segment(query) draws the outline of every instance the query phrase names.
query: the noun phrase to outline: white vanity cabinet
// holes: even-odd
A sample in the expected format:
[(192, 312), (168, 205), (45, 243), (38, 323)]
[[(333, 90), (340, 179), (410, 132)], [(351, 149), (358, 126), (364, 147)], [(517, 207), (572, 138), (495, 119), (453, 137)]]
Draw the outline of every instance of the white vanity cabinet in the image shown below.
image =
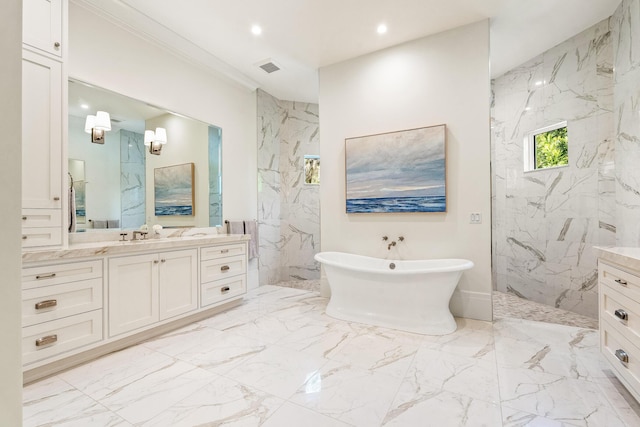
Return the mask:
[(112, 337), (144, 327), (197, 309), (197, 248), (176, 251), (109, 258), (108, 263), (109, 315), (109, 336)]
[(67, 0), (24, 0), (23, 6), (22, 110), (22, 199), (23, 247), (58, 246), (64, 244), (64, 212), (67, 194), (66, 184), (65, 150), (67, 110), (67, 78), (63, 48), (66, 41), (66, 22)]
[(32, 363), (80, 349), (88, 345), (102, 340), (103, 294), (103, 275), (102, 260), (23, 268), (22, 274), (22, 332), (23, 364), (27, 366)]
[(613, 369), (614, 373), (636, 399), (640, 401), (640, 271), (636, 271), (626, 267), (607, 262), (600, 259), (599, 264), (599, 301), (600, 343), (601, 351)]
[(201, 291), (201, 306), (206, 307), (246, 293), (246, 243), (239, 243), (239, 244), (219, 246), (204, 247), (200, 249), (201, 253), (200, 271)]

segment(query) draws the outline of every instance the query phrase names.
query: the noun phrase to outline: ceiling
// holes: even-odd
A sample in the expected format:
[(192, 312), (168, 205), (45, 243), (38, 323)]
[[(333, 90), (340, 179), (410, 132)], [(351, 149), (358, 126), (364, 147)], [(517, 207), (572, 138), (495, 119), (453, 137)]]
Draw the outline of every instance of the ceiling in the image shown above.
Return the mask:
[[(210, 69), (250, 88), (260, 88), (280, 99), (310, 102), (318, 102), (318, 68), (412, 40), (485, 19), (490, 18), (490, 59), (492, 76), (498, 76), (613, 14), (621, 0), (327, 0), (184, 0), (179, 2), (167, 0), (71, 0), (199, 65)], [(256, 65), (266, 60), (272, 61), (282, 69), (269, 75)], [(249, 31), (254, 24), (260, 25), (263, 31), (258, 37)], [(382, 22), (389, 28), (386, 34), (377, 34), (376, 29)]]

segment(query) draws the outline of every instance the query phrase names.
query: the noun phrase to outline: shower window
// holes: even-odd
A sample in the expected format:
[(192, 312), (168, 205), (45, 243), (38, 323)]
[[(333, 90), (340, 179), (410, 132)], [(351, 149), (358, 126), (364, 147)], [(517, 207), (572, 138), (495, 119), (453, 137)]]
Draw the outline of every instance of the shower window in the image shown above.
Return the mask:
[(530, 171), (549, 168), (559, 167), (568, 165), (568, 142), (567, 121), (538, 129), (528, 134), (524, 142), (525, 152), (524, 151), (525, 171)]

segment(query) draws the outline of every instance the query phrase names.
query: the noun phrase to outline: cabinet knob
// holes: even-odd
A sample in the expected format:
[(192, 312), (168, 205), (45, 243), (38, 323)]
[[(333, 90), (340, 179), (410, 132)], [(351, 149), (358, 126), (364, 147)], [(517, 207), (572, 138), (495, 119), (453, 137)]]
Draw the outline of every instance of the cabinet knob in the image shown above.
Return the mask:
[(61, 45), (60, 42), (55, 42), (54, 45), (55, 48), (58, 49), (59, 49)]
[(154, 260), (153, 262), (154, 264), (158, 264), (160, 262), (158, 260)]
[(27, 236), (26, 235), (22, 235), (22, 240), (27, 240)]
[(22, 220), (24, 221), (27, 220), (27, 216), (22, 216)]
[(161, 259), (161, 262), (164, 263), (166, 262), (166, 259)]

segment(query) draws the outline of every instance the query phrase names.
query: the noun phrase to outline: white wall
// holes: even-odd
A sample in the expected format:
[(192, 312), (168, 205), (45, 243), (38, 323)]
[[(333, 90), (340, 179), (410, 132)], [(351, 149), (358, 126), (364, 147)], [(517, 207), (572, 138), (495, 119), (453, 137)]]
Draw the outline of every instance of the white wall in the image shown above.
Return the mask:
[(3, 100), (0, 104), (0, 129), (2, 129), (2, 156), (0, 156), (0, 182), (4, 183), (0, 192), (2, 199), (0, 206), (0, 233), (2, 240), (0, 247), (0, 270), (2, 274), (0, 285), (0, 363), (0, 426), (22, 426), (21, 319), (21, 274), (21, 219), (21, 89), (22, 1), (18, 0), (3, 1), (0, 17), (0, 26), (2, 33), (0, 40), (0, 53), (2, 57), (0, 64), (0, 90)]
[(256, 109), (255, 92), (192, 64), (169, 53), (154, 43), (142, 39), (72, 2), (70, 6), (69, 53), (69, 76), (164, 108), (222, 128), (223, 214), (225, 218), (255, 218), (257, 209), (256, 122)]
[[(159, 224), (165, 226), (190, 226), (209, 227), (209, 183), (208, 126), (204, 123), (169, 114), (165, 114), (146, 121), (146, 129), (165, 128), (167, 132), (167, 142), (159, 156), (146, 152), (146, 214), (148, 225)], [(194, 163), (195, 216), (155, 216), (154, 169), (178, 164)]]
[[(341, 251), (380, 257), (389, 256), (410, 259), (459, 257), (472, 260), (476, 266), (464, 274), (452, 303), (452, 309), (456, 315), (491, 320), (490, 195), (490, 135), (489, 22), (484, 21), (414, 41), (320, 69), (320, 126), (322, 169), (321, 202), (321, 238), (323, 251)], [(434, 125), (447, 124), (447, 214), (345, 214), (345, 199), (344, 142), (345, 138)], [(381, 239), (384, 234), (395, 240), (401, 234), (406, 240), (389, 253)], [(469, 225), (470, 212), (482, 212), (482, 225)]]

